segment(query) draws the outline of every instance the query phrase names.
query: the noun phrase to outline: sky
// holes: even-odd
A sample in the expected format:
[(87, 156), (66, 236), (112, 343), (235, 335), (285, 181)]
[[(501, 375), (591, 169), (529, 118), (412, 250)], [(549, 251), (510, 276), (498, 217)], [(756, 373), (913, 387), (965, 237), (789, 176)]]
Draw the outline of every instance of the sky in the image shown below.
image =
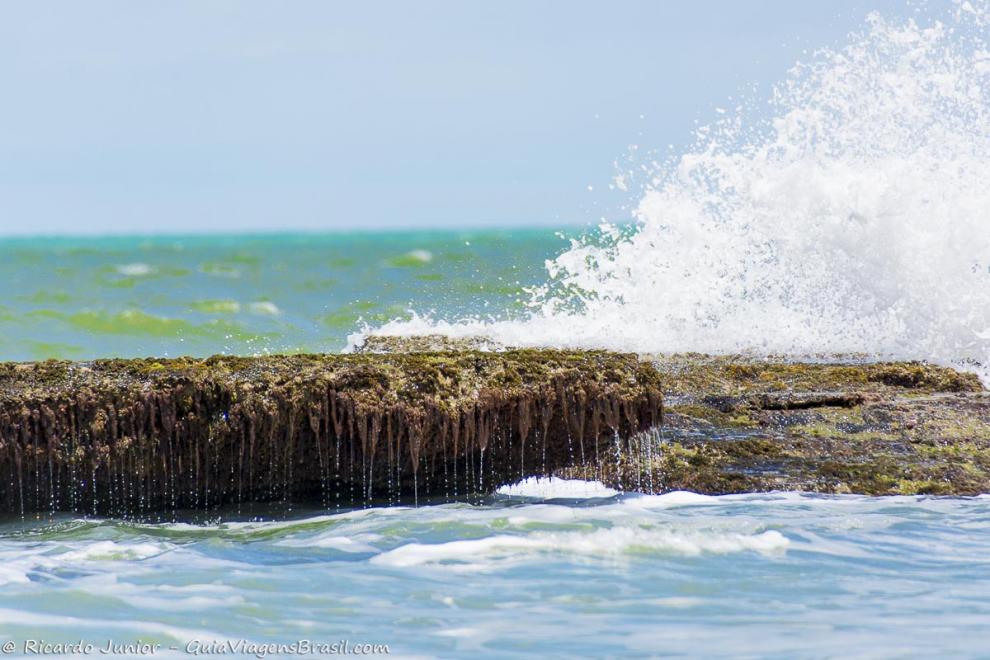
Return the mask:
[(688, 144), (697, 122), (708, 123), (731, 98), (755, 86), (764, 92), (811, 49), (840, 42), (850, 30), (861, 28), (868, 10), (905, 14), (903, 0), (758, 0), (610, 1), (540, 0), (378, 2), (203, 0), (159, 2), (44, 1), (0, 3), (0, 234), (62, 234), (240, 232), (283, 230), (569, 226), (623, 219), (629, 202), (607, 186), (632, 144), (644, 151)]

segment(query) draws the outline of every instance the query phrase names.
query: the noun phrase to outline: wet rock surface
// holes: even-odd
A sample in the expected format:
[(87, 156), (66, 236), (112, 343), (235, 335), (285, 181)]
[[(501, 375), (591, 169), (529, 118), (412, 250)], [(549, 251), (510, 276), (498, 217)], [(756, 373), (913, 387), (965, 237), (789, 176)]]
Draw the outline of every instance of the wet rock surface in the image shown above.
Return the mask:
[(594, 351), (502, 350), (431, 339), (411, 346), (403, 340), (383, 341), (360, 354), (117, 360), (82, 362), (0, 363), (0, 511), (12, 514), (64, 510), (101, 515), (146, 515), (263, 502), (350, 506), (478, 496), (525, 477), (545, 475), (598, 479), (613, 487), (644, 492), (687, 490), (711, 494), (789, 490), (830, 493), (972, 495), (990, 491), (990, 395), (973, 375), (923, 363), (809, 362), (687, 355), (643, 357)]
[(561, 467), (593, 461), (602, 447), (660, 424), (660, 375), (653, 366), (635, 356), (593, 351), (516, 350), (501, 352), (460, 350), (451, 352), (116, 360), (0, 364), (0, 512), (20, 513), (67, 510), (93, 514), (125, 516), (263, 502), (305, 502), (329, 507), (414, 500), (421, 496), (457, 497), (488, 492), (527, 475), (550, 474)]
[(660, 430), (632, 439), (617, 460), (597, 467), (562, 470), (560, 476), (597, 478), (614, 487), (659, 492), (682, 489), (711, 494), (789, 490), (826, 493), (971, 495), (990, 492), (990, 395), (975, 376), (939, 366), (916, 363), (808, 363), (694, 355), (655, 356), (655, 363), (663, 375), (665, 404), (664, 426)]
[(360, 345), (356, 347), (355, 352), (360, 353), (405, 353), (428, 352), (445, 352), (467, 350), (493, 351), (504, 350), (508, 348), (490, 339), (479, 337), (452, 338), (441, 335), (427, 335), (405, 336), (377, 335), (372, 334), (363, 338)]

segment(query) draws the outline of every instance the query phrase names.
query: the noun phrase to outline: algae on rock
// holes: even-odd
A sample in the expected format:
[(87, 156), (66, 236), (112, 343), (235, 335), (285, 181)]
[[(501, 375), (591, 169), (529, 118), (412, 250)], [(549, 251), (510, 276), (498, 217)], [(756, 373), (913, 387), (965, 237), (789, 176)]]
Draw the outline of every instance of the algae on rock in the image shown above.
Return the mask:
[(782, 359), (756, 360), (738, 356), (670, 355), (653, 358), (664, 379), (665, 415), (663, 429), (631, 440), (628, 446), (648, 448), (625, 453), (620, 460), (593, 468), (577, 466), (559, 471), (559, 476), (594, 477), (616, 487), (659, 492), (681, 489), (710, 494), (787, 490), (824, 493), (973, 495), (990, 492), (990, 396), (975, 375), (924, 363), (873, 363), (860, 361), (801, 363)]
[(635, 356), (593, 351), (516, 350), (498, 353), (474, 351), (379, 354), (110, 360), (0, 364), (0, 510), (15, 513), (63, 510), (112, 515), (131, 515), (262, 501), (305, 501), (328, 506), (429, 495), (454, 496), (490, 491), (505, 483), (593, 459), (602, 444), (658, 425), (661, 412), (660, 378), (655, 369)]
[(370, 342), (363, 354), (117, 360), (0, 364), (0, 511), (19, 513), (62, 510), (113, 515), (149, 514), (257, 502), (305, 502), (330, 507), (431, 497), (451, 498), (491, 493), (503, 484), (538, 475), (591, 478), (628, 490), (659, 492), (680, 489), (712, 494), (785, 490), (828, 493), (970, 495), (990, 491), (990, 395), (973, 375), (923, 363), (875, 363), (853, 360), (814, 363), (732, 356), (677, 355), (640, 357), (598, 351), (494, 350), (478, 343), (427, 339), (411, 343), (399, 339)]

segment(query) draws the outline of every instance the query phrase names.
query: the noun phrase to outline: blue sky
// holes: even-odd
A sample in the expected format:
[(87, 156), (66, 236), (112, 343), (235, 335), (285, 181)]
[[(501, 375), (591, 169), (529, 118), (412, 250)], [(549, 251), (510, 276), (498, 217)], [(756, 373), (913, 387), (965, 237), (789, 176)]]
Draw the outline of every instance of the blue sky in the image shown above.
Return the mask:
[(618, 217), (623, 200), (606, 190), (615, 166), (632, 143), (644, 150), (688, 143), (695, 123), (713, 120), (716, 107), (755, 83), (765, 89), (810, 48), (834, 43), (861, 24), (868, 9), (904, 13), (903, 2), (760, 0), (627, 1), (369, 2), (211, 0), (148, 2), (11, 2), (0, 7), (0, 233), (126, 233), (254, 230), (571, 225)]

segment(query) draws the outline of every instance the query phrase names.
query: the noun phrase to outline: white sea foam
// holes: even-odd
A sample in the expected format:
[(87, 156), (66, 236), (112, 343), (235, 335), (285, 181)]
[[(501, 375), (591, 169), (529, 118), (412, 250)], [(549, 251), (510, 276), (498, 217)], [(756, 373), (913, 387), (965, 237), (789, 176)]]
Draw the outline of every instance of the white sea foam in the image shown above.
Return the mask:
[[(987, 2), (965, 2), (941, 13), (929, 8), (908, 21), (892, 21), (875, 14), (842, 48), (821, 50), (789, 73), (765, 104), (744, 104), (699, 131), (696, 145), (675, 158), (646, 165), (632, 234), (606, 224), (597, 239), (573, 242), (570, 249), (548, 263), (549, 282), (533, 294), (528, 319), (493, 323), (475, 319), (446, 320), (422, 317), (392, 322), (376, 331), (385, 334), (485, 335), (509, 345), (595, 346), (645, 352), (689, 351), (809, 354), (855, 352), (949, 362), (964, 360), (990, 365), (990, 111), (990, 13)], [(622, 186), (629, 187), (633, 172), (622, 172)]]
[(669, 507), (725, 504), (727, 500), (723, 497), (700, 494), (688, 491), (672, 491), (658, 495), (644, 495), (628, 499), (623, 503), (628, 506), (644, 508), (662, 508)]
[(0, 566), (0, 586), (17, 583), (29, 583), (30, 580), (27, 574), (20, 566), (8, 564)]
[(118, 593), (116, 597), (133, 607), (149, 611), (182, 612), (198, 611), (231, 607), (237, 607), (243, 605), (246, 601), (242, 595), (234, 595), (222, 598), (218, 598), (202, 596), (195, 596), (184, 598), (165, 598), (142, 594), (128, 595), (122, 595)]
[(275, 303), (268, 301), (258, 301), (250, 303), (249, 308), (252, 313), (260, 315), (268, 315), (273, 316), (278, 315), (282, 312)]
[(409, 259), (424, 263), (432, 261), (433, 257), (432, 253), (426, 250), (420, 249), (415, 249), (405, 254)]
[(617, 495), (618, 491), (607, 487), (599, 482), (563, 479), (555, 477), (543, 478), (531, 477), (516, 483), (499, 488), (497, 493), (506, 496), (551, 499), (557, 498), (572, 499), (605, 498)]
[(504, 535), (434, 544), (410, 543), (373, 557), (370, 561), (374, 564), (402, 568), (421, 566), (442, 566), (446, 569), (470, 572), (487, 570), (527, 560), (542, 554), (607, 558), (620, 558), (637, 554), (666, 554), (688, 556), (707, 554), (726, 554), (749, 551), (767, 555), (783, 552), (791, 542), (780, 533), (772, 529), (758, 534), (705, 531), (680, 531), (663, 528), (620, 527), (589, 532), (534, 532), (526, 536)]
[(62, 563), (68, 563), (80, 561), (121, 561), (140, 560), (156, 556), (168, 551), (172, 547), (168, 544), (140, 543), (124, 543), (109, 540), (92, 542), (57, 556)]
[(330, 533), (319, 535), (315, 537), (292, 538), (279, 541), (275, 545), (290, 547), (300, 547), (330, 549), (348, 553), (374, 553), (378, 551), (376, 547), (371, 545), (367, 542), (380, 540), (377, 535), (363, 535), (359, 539)]
[(116, 266), (116, 271), (123, 275), (131, 277), (137, 277), (149, 275), (152, 271), (152, 267), (146, 263), (136, 262), (134, 263), (124, 264)]
[(172, 550), (174, 546), (168, 543), (140, 543), (103, 540), (73, 543), (68, 550), (61, 546), (36, 545), (29, 548), (15, 548), (6, 544), (0, 545), (0, 585), (30, 582), (32, 573), (39, 572), (51, 573), (67, 567), (81, 568), (87, 571), (89, 563), (125, 562), (141, 560), (159, 556)]
[(20, 609), (0, 608), (0, 619), (4, 624), (22, 626), (38, 629), (45, 627), (54, 630), (70, 628), (120, 632), (142, 635), (153, 635), (180, 642), (197, 639), (215, 640), (219, 642), (238, 640), (213, 631), (175, 626), (159, 623), (152, 620), (113, 620), (103, 616), (81, 617), (25, 611)]

